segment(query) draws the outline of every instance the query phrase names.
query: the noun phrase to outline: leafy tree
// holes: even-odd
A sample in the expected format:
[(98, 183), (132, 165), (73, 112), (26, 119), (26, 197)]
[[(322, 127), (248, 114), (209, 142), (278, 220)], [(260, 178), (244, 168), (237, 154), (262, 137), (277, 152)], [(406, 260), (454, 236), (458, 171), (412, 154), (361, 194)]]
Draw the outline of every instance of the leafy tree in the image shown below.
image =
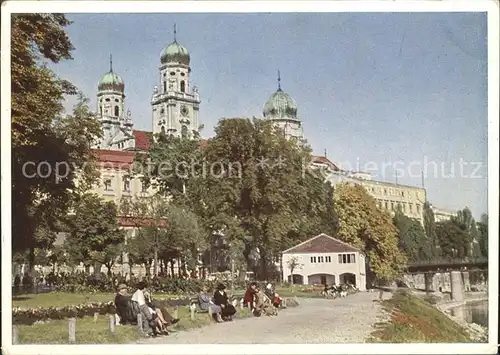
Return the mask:
[(254, 251), (259, 250), (259, 276), (266, 279), (281, 251), (302, 240), (310, 238), (310, 231), (317, 230), (327, 233), (333, 233), (336, 225), (333, 210), (331, 186), (304, 168), (304, 162), (310, 161), (310, 149), (287, 140), (274, 128), (272, 122), (256, 119), (241, 119), (236, 118), (221, 120), (215, 129), (216, 135), (209, 142), (203, 153), (204, 159), (209, 167), (216, 167), (204, 179), (199, 181), (193, 191), (203, 203), (199, 214), (203, 216), (209, 229), (222, 232), (230, 245), (237, 246), (242, 256), (239, 260), (240, 278), (244, 274)]
[(465, 253), (464, 257), (468, 257), (472, 256), (472, 247), (473, 243), (477, 238), (477, 234), (476, 223), (469, 208), (466, 207), (462, 210), (458, 211), (456, 216), (451, 218), (466, 232), (467, 238), (462, 243), (469, 243), (463, 246), (467, 249), (465, 249)]
[(432, 260), (432, 251), (430, 242), (428, 240), (423, 227), (419, 221), (405, 216), (399, 206), (393, 219), (394, 224), (398, 230), (399, 234), (399, 246), (406, 254), (410, 262), (414, 262), (428, 260)]
[(486, 257), (488, 257), (488, 216), (487, 214), (483, 214), (480, 221), (478, 223), (477, 221), (478, 239), (478, 245), (480, 249), (481, 256)]
[[(59, 78), (45, 65), (44, 61), (50, 61), (54, 63), (71, 58), (72, 45), (64, 30), (70, 23), (63, 14), (17, 14), (12, 16), (11, 39), (12, 141), (12, 185), (13, 233), (12, 244), (13, 252), (20, 252), (30, 249), (29, 262), (33, 266), (35, 249), (53, 243), (54, 234), (40, 233), (39, 229), (58, 230), (58, 222), (66, 215), (75, 191), (77, 170), (87, 171), (86, 167), (91, 170), (92, 165), (85, 163), (93, 158), (90, 149), (91, 137), (99, 136), (101, 127), (92, 119), (85, 102), (82, 97), (73, 115), (61, 119), (63, 109), (62, 102), (65, 94), (76, 94), (76, 89), (68, 82)], [(37, 239), (41, 235), (50, 239)]]
[(119, 229), (117, 218), (117, 208), (114, 202), (106, 201), (95, 194), (84, 193), (75, 204), (74, 209), (74, 214), (68, 221), (69, 225), (68, 228), (69, 232), (64, 244), (65, 248), (68, 252), (73, 262), (82, 262), (87, 266), (92, 263), (96, 263), (96, 270), (100, 269), (99, 266), (103, 261), (109, 263), (107, 257), (111, 247), (119, 245), (124, 242), (124, 235), (123, 231)]
[(448, 258), (464, 258), (469, 255), (470, 245), (470, 239), (465, 226), (456, 220), (452, 219), (451, 220), (441, 221), (436, 224), (436, 231), (441, 251), (442, 256)]
[(187, 262), (191, 270), (195, 269), (199, 251), (205, 247), (205, 233), (198, 221), (198, 217), (185, 206), (178, 206), (173, 203), (167, 203), (166, 199), (157, 193), (151, 197), (124, 201), (121, 205), (122, 213), (136, 223), (137, 232), (135, 238), (128, 243), (128, 248), (133, 260), (142, 261), (148, 266), (150, 260), (154, 261), (154, 274), (157, 275), (159, 270), (158, 266), (160, 257), (172, 265), (175, 258), (179, 258)]
[(347, 243), (364, 251), (367, 257), (368, 266), (378, 279), (382, 280), (391, 281), (398, 277), (403, 272), (407, 260), (405, 255), (398, 248), (398, 232), (389, 214), (377, 208), (375, 199), (369, 195), (362, 186), (355, 184), (341, 183), (336, 186), (335, 195), (335, 206), (339, 221), (339, 227), (338, 238)]
[(439, 244), (436, 232), (436, 224), (433, 209), (432, 211), (431, 205), (427, 202), (424, 203), (423, 211), (424, 227), (425, 233), (429, 242), (430, 247), (431, 251), (432, 259), (437, 260), (440, 256)]
[(294, 283), (293, 272), (297, 269), (301, 268), (302, 266), (302, 264), (300, 264), (298, 257), (295, 256), (288, 260), (287, 265), (290, 271), (291, 278), (292, 284)]

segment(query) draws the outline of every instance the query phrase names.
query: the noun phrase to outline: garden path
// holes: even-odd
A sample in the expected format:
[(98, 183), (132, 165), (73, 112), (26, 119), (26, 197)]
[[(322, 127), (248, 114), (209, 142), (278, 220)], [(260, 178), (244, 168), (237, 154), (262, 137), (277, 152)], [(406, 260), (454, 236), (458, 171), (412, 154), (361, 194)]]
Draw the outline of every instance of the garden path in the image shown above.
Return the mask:
[[(325, 299), (299, 298), (299, 306), (281, 311), (278, 317), (251, 317), (243, 319), (238, 319), (232, 322), (211, 325), (207, 327), (172, 333), (168, 336), (154, 339), (147, 339), (139, 342), (145, 344), (247, 344), (334, 343), (362, 343), (372, 333), (374, 323), (378, 322), (384, 314), (379, 303), (374, 301), (378, 298), (379, 293), (360, 292), (341, 299)], [(389, 293), (384, 293), (384, 298), (389, 296)]]

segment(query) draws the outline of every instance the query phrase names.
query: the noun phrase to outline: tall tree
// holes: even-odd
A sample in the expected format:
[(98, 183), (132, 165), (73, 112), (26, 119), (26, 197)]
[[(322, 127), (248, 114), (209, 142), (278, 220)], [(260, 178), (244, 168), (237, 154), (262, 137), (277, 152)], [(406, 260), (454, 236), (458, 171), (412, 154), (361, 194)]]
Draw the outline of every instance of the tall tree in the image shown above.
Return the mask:
[(191, 269), (195, 268), (199, 250), (205, 249), (205, 232), (198, 222), (198, 217), (185, 206), (179, 206), (172, 202), (168, 202), (163, 196), (157, 194), (148, 198), (140, 198), (133, 200), (125, 200), (120, 204), (122, 215), (129, 217), (137, 229), (134, 239), (128, 243), (127, 249), (132, 256), (132, 260), (141, 261), (147, 265), (152, 258), (154, 269), (154, 274), (158, 275), (160, 258), (173, 264), (174, 259), (179, 259), (188, 264)]
[(74, 213), (68, 219), (68, 234), (64, 243), (65, 249), (69, 252), (72, 262), (81, 262), (88, 266), (92, 264), (96, 265), (96, 273), (100, 269), (100, 265), (105, 261), (109, 266), (110, 248), (124, 243), (124, 231), (119, 229), (117, 218), (117, 208), (114, 202), (106, 201), (97, 195), (90, 193), (84, 193), (75, 204), (74, 209)]
[(436, 232), (436, 225), (434, 213), (429, 203), (425, 201), (423, 209), (424, 227), (425, 233), (430, 244), (431, 254), (433, 259), (438, 259), (441, 254), (440, 253), (439, 244)]
[(462, 247), (466, 247), (464, 257), (472, 257), (473, 242), (477, 239), (477, 234), (476, 223), (469, 208), (465, 207), (464, 209), (458, 211), (456, 216), (451, 219), (462, 228), (466, 233), (467, 238), (462, 242), (467, 243)]
[(436, 224), (436, 231), (440, 247), (441, 253), (443, 257), (452, 259), (455, 258), (464, 258), (469, 255), (470, 245), (470, 238), (464, 225), (459, 223), (457, 220), (451, 219), (452, 220), (441, 221)]
[(488, 256), (488, 216), (487, 214), (483, 214), (479, 222), (477, 222), (478, 236), (478, 244), (480, 249), (481, 255), (482, 256), (487, 258)]
[(209, 167), (215, 167), (199, 186), (204, 188), (197, 190), (204, 205), (202, 213), (213, 230), (221, 230), (231, 246), (239, 249), (239, 253), (243, 254), (239, 267), (241, 276), (249, 262), (252, 254), (258, 254), (260, 266), (257, 270), (262, 278), (268, 278), (281, 251), (300, 241), (311, 237), (310, 232), (314, 230), (334, 234), (336, 225), (335, 216), (333, 210), (331, 186), (325, 183), (321, 177), (315, 177), (303, 164), (310, 161), (310, 149), (285, 139), (270, 121), (255, 119), (241, 119), (235, 118), (221, 120), (215, 130), (217, 134), (209, 142), (203, 153)]
[(46, 240), (39, 242), (36, 237), (37, 228), (48, 228), (53, 231), (58, 229), (57, 223), (67, 212), (75, 191), (76, 171), (93, 165), (85, 163), (93, 158), (90, 149), (90, 142), (93, 137), (98, 137), (100, 133), (99, 125), (91, 117), (83, 99), (73, 115), (61, 119), (63, 109), (62, 102), (65, 94), (76, 94), (76, 89), (68, 82), (57, 77), (46, 65), (45, 61), (56, 63), (62, 60), (71, 59), (72, 44), (64, 30), (70, 23), (63, 14), (16, 14), (12, 16), (11, 39), (12, 143), (12, 183), (13, 235), (12, 242), (13, 252), (30, 250), (29, 262), (33, 265), (35, 248), (40, 247)]
[(364, 251), (367, 256), (368, 266), (378, 279), (386, 281), (392, 281), (402, 273), (406, 264), (407, 258), (398, 248), (398, 230), (394, 225), (391, 216), (377, 207), (375, 199), (369, 195), (361, 185), (351, 185), (347, 183), (341, 183), (336, 186), (335, 193), (335, 206), (339, 221), (339, 228), (338, 237), (345, 242)]
[(399, 233), (399, 244), (401, 249), (405, 252), (408, 257), (409, 261), (414, 262), (423, 261), (432, 259), (432, 254), (431, 245), (427, 238), (423, 227), (419, 221), (408, 217), (404, 215), (400, 207), (398, 208), (393, 219), (395, 225)]

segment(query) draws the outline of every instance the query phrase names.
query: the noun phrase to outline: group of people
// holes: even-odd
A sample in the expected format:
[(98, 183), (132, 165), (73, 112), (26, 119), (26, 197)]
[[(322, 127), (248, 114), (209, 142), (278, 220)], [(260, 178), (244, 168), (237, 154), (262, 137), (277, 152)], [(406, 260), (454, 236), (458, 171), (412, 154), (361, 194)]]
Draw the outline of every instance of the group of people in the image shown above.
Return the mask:
[(216, 288), (215, 292), (212, 298), (209, 296), (208, 291), (206, 285), (198, 289), (198, 302), (201, 309), (206, 311), (211, 310), (215, 321), (217, 322), (232, 321), (232, 318), (236, 312), (235, 305), (230, 301), (228, 296), (225, 290), (225, 284), (219, 284)]
[(153, 300), (151, 294), (147, 291), (145, 282), (138, 282), (137, 289), (131, 296), (128, 293), (128, 287), (124, 284), (120, 284), (117, 289), (117, 293), (115, 297), (115, 304), (117, 316), (119, 317), (119, 324), (137, 324), (137, 315), (142, 314), (142, 327), (148, 336), (169, 335), (167, 327), (180, 321), (172, 316), (168, 311), (164, 304), (160, 301)]
[(264, 290), (261, 290), (256, 282), (252, 282), (247, 289), (243, 298), (243, 307), (250, 307), (253, 315), (258, 317), (263, 314), (268, 315), (277, 315), (277, 310), (283, 307), (282, 299), (277, 292), (276, 294), (274, 287), (269, 282), (266, 286)]

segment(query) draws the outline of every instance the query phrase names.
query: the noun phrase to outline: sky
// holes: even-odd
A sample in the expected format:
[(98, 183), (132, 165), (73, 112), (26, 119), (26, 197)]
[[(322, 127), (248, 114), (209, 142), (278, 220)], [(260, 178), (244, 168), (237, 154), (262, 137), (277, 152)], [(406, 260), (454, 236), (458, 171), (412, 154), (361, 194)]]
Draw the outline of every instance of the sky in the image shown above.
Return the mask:
[[(201, 100), (199, 118), (204, 127), (201, 135), (206, 138), (213, 136), (213, 128), (221, 117), (261, 117), (263, 105), (277, 88), (277, 70), (281, 72), (281, 87), (296, 101), (306, 137), (316, 155), (325, 155), (343, 168), (370, 172), (378, 180), (425, 187), (429, 201), (440, 209), (457, 210), (468, 206), (476, 218), (487, 211), (487, 20), (485, 13), (305, 13), (171, 14), (68, 14), (74, 22), (66, 29), (74, 46), (73, 59), (52, 66), (56, 73), (74, 83), (91, 101), (95, 109), (98, 78), (109, 70), (109, 54), (113, 55), (113, 68), (125, 81), (126, 107), (131, 110), (135, 129), (150, 131), (152, 126), (151, 96), (155, 85), (159, 85), (160, 51), (173, 40), (173, 26), (177, 25), (177, 41), (189, 50), (191, 57), (191, 84), (198, 87)], [(68, 100), (67, 108), (75, 103)]]

